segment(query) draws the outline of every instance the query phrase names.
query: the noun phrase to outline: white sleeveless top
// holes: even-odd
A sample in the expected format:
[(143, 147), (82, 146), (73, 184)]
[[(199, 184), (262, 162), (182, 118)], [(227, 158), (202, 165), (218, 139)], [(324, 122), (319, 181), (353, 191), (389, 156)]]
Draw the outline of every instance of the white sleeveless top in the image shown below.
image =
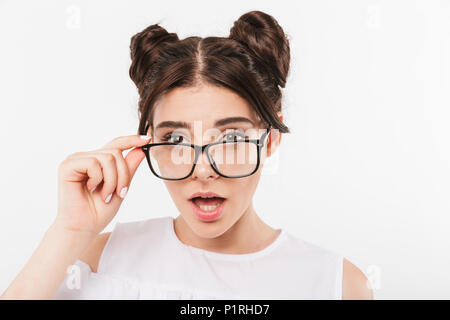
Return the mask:
[(343, 256), (297, 238), (282, 229), (276, 240), (262, 250), (246, 254), (233, 254), (219, 253), (193, 247), (181, 242), (174, 231), (174, 218), (169, 216), (131, 222), (116, 223), (102, 253), (96, 273), (92, 272), (89, 265), (80, 260), (76, 261), (71, 271), (67, 275), (53, 299), (286, 299), (342, 299)]

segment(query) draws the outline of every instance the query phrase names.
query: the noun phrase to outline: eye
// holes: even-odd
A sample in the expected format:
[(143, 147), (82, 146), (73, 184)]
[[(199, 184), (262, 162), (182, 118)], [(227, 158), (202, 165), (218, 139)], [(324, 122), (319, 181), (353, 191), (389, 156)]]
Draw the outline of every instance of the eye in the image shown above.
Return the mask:
[(177, 143), (181, 143), (183, 142), (182, 139), (185, 139), (183, 135), (177, 134), (172, 132), (167, 134), (161, 139), (161, 141), (166, 142)]
[[(239, 140), (244, 140), (247, 138), (244, 133), (237, 130), (233, 130), (235, 131), (230, 131), (226, 133), (225, 132), (224, 139), (227, 141), (232, 142), (241, 141)], [(240, 139), (236, 138), (239, 137), (240, 137)], [(232, 139), (229, 139), (230, 138)]]
[[(248, 138), (250, 138), (241, 131), (243, 130), (235, 129), (230, 129), (232, 130), (227, 130), (227, 132), (223, 135), (222, 139), (228, 142), (234, 142), (244, 140)], [(187, 143), (186, 139), (183, 135), (172, 132), (171, 132), (167, 134), (161, 139), (162, 142), (179, 143)]]

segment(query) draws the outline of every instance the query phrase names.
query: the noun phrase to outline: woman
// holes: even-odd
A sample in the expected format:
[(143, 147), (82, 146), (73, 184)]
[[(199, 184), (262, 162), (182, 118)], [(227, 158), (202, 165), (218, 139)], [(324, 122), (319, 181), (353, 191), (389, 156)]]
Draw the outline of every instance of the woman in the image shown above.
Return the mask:
[[(252, 199), (260, 178), (264, 160), (275, 152), (281, 141), (282, 133), (290, 133), (282, 120), (280, 87), (285, 87), (290, 61), (289, 41), (275, 19), (259, 10), (242, 15), (234, 24), (228, 38), (214, 37), (202, 38), (192, 37), (181, 40), (157, 24), (150, 26), (132, 37), (130, 75), (139, 90), (140, 134), (116, 138), (98, 150), (74, 153), (66, 158), (59, 167), (58, 214), (33, 255), (1, 298), (68, 299), (317, 299), (372, 299), (372, 293), (362, 272), (342, 256), (294, 237), (282, 229), (273, 229), (260, 218), (253, 208)], [(163, 180), (180, 214), (175, 220), (171, 216), (117, 224), (112, 232), (100, 233), (115, 216), (127, 192), (135, 172), (144, 158), (155, 176)], [(124, 159), (121, 152), (133, 148)]]

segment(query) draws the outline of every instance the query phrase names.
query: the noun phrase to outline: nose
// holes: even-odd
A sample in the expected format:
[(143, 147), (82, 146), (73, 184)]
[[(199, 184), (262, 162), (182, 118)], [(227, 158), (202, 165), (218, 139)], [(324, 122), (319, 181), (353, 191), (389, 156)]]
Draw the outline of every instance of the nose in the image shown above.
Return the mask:
[(206, 154), (207, 153), (203, 153), (198, 156), (198, 159), (191, 177), (194, 179), (205, 180), (211, 179), (215, 179), (220, 176), (213, 170)]

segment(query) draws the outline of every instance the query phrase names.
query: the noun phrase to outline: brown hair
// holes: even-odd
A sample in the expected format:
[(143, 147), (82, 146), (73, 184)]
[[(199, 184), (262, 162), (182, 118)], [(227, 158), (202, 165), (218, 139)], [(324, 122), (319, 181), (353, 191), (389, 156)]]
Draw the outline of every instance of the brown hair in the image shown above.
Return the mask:
[(139, 122), (138, 134), (145, 134), (146, 121), (152, 127), (154, 104), (168, 91), (177, 87), (193, 87), (205, 83), (227, 88), (231, 90), (247, 101), (262, 121), (283, 133), (290, 133), (289, 128), (277, 117), (277, 112), (281, 111), (281, 91), (279, 87), (284, 88), (288, 74), (290, 61), (290, 53), (289, 42), (282, 29), (273, 17), (260, 11), (252, 11), (242, 15), (234, 24), (230, 31), (229, 37), (209, 37), (203, 38), (194, 36), (179, 40), (177, 33), (169, 33), (162, 27), (157, 24), (151, 25), (132, 37), (130, 45), (132, 63), (129, 70), (129, 75), (138, 88), (139, 96)]

